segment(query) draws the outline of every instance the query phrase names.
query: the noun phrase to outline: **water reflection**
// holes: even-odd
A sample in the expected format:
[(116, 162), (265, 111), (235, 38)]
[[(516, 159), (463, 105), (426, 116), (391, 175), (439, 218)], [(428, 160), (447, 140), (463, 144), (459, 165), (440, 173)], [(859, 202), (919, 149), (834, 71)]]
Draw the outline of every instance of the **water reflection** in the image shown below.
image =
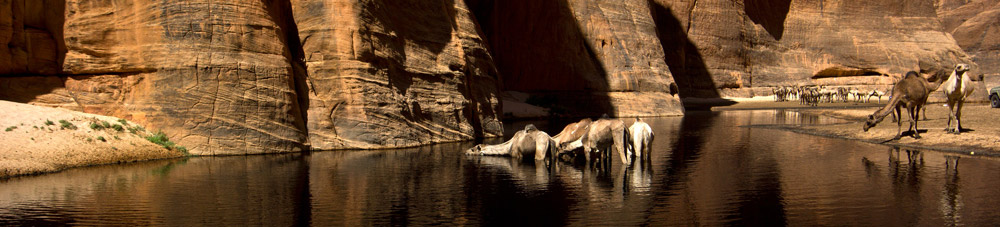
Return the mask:
[[(396, 150), (319, 152), (304, 154), (193, 158), (74, 169), (53, 174), (0, 181), (0, 225), (100, 224), (129, 225), (469, 225), (489, 224), (506, 225), (837, 225), (988, 225), (1000, 222), (994, 205), (1000, 201), (1000, 161), (975, 157), (958, 157), (931, 151), (918, 151), (741, 126), (752, 124), (838, 124), (842, 121), (777, 110), (726, 112), (694, 112), (682, 118), (646, 119), (656, 133), (651, 161), (624, 168), (616, 163), (609, 171), (600, 171), (564, 162), (550, 168), (541, 163), (516, 161), (502, 157), (465, 156), (462, 151), (473, 143), (455, 143)], [(560, 130), (542, 123), (533, 122), (544, 130)]]

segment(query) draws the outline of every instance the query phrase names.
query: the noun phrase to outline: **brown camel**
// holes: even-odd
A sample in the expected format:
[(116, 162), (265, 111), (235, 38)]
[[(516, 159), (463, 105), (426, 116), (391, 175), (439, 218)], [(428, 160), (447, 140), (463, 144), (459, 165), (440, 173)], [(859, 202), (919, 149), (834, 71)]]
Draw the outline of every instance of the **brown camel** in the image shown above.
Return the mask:
[(560, 133), (552, 137), (557, 147), (564, 151), (567, 151), (564, 148), (567, 144), (578, 140), (582, 137), (588, 132), (590, 124), (594, 121), (586, 117), (578, 122), (568, 124)]
[(619, 154), (623, 163), (631, 163), (630, 159), (625, 153), (627, 129), (622, 120), (616, 119), (602, 118), (589, 124), (586, 131), (578, 139), (571, 141), (560, 141), (565, 145), (560, 148), (563, 152), (569, 152), (582, 147), (584, 151), (585, 158), (592, 163), (596, 161), (604, 165), (610, 165), (611, 156), (612, 150)]
[[(929, 92), (932, 91), (930, 83), (924, 78), (915, 72), (911, 71), (906, 73), (903, 79), (896, 83), (892, 90), (892, 97), (889, 101), (886, 106), (869, 115), (863, 128), (866, 132), (872, 127), (878, 124), (894, 110), (896, 115), (901, 116), (901, 108), (905, 107), (909, 113), (910, 121), (910, 129), (913, 133), (913, 138), (921, 138), (917, 129), (919, 112), (921, 108), (926, 102)], [(902, 121), (897, 121), (898, 128), (896, 137), (893, 139), (899, 139), (902, 135), (901, 127)]]
[[(961, 128), (961, 109), (964, 103), (965, 98), (969, 96), (974, 90), (971, 80), (966, 72), (971, 68), (966, 64), (958, 64), (951, 74), (949, 78), (943, 82), (941, 86), (942, 90), (948, 99), (947, 102), (950, 112), (947, 126), (945, 129), (946, 132), (951, 133), (960, 134)], [(952, 127), (952, 122), (953, 118), (956, 122), (955, 127)]]

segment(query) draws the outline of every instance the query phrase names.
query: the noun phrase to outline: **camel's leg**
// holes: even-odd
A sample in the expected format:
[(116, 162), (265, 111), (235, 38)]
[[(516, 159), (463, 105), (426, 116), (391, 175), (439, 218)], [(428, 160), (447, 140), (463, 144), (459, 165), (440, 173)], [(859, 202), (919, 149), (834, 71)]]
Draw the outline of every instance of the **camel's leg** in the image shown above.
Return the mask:
[(652, 136), (649, 136), (651, 137), (647, 139), (642, 142), (642, 148), (645, 150), (643, 150), (644, 160), (648, 162), (651, 161), (651, 153), (650, 141), (652, 141)]
[(964, 104), (964, 100), (959, 100), (957, 103), (955, 114), (956, 122), (956, 126), (954, 129), (955, 134), (960, 134), (962, 129), (961, 122), (961, 111), (962, 107)]
[(949, 100), (949, 101), (947, 104), (949, 108), (949, 116), (945, 130), (947, 132), (953, 132), (952, 125), (952, 121), (955, 117), (955, 111), (954, 106), (955, 108), (955, 103)]
[[(897, 134), (894, 138), (894, 139), (898, 139), (901, 138), (902, 134), (901, 133), (901, 127), (902, 123), (901, 121), (897, 121), (897, 127), (898, 125)], [(896, 106), (894, 110), (896, 115), (899, 116), (901, 115), (901, 108), (898, 106)]]
[(917, 128), (918, 123), (918, 119), (919, 115), (920, 107), (911, 107), (909, 112), (911, 120), (911, 129), (913, 132), (913, 138), (919, 139), (922, 137), (919, 135), (918, 126)]
[[(613, 148), (607, 150), (609, 151), (614, 150), (620, 155), (621, 160), (623, 164), (630, 164), (631, 162), (630, 156), (626, 154), (625, 147), (626, 147), (625, 140), (625, 136), (630, 136), (624, 132), (626, 130), (613, 130), (612, 134), (613, 138), (613, 145), (612, 143)], [(609, 162), (610, 160), (610, 153), (609, 155)]]

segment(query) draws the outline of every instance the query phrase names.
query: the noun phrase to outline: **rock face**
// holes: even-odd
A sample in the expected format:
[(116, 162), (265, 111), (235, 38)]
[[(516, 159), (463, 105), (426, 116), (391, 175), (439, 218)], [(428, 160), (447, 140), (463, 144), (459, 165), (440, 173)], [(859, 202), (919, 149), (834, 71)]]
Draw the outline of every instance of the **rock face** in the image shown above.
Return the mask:
[(1000, 85), (1000, 1), (994, 0), (960, 1), (954, 0), (937, 0), (937, 13), (941, 21), (944, 31), (951, 32), (958, 44), (972, 56), (972, 60), (978, 64), (982, 73), (987, 74), (989, 87)]
[[(86, 112), (123, 117), (163, 131), (196, 154), (247, 154), (297, 151), (310, 145), (318, 149), (400, 147), (501, 135), (502, 127), (498, 117), (499, 103), (495, 69), (462, 2), (390, 3), (378, 1), (190, 1), (182, 3), (155, 1), (111, 1), (72, 0), (65, 2), (65, 25), (59, 30), (67, 48), (59, 77), (31, 76), (6, 77), (0, 80), (0, 96), (8, 100), (68, 108)], [(23, 69), (22, 64), (6, 64), (9, 73), (45, 73)], [(24, 11), (22, 1), (16, 1), (3, 8)], [(14, 24), (5, 27), (31, 27), (33, 22)]]
[(530, 93), (535, 104), (553, 108), (555, 114), (582, 116), (599, 116), (606, 113), (615, 116), (666, 116), (683, 114), (679, 99), (671, 90), (674, 80), (663, 58), (663, 49), (658, 41), (648, 2), (639, 0), (619, 1), (592, 1), (576, 0), (534, 1), (466, 0), (482, 27), (499, 70), (504, 90)]
[(0, 75), (23, 74), (39, 74), (52, 75), (60, 72), (61, 59), (66, 50), (62, 38), (64, 0), (5, 0), (0, 2)]
[(298, 27), (308, 91), (308, 127), (310, 143), (315, 149), (400, 147), (502, 135), (502, 126), (499, 119), (500, 100), (496, 82), (497, 72), (469, 12), (462, 1), (397, 1), (303, 0), (293, 2), (294, 20)]
[(769, 87), (785, 85), (888, 85), (894, 83), (905, 71), (918, 70), (931, 71), (951, 68), (957, 63), (972, 63), (971, 59), (942, 28), (937, 18), (934, 2), (930, 0), (908, 1), (870, 1), (852, 0), (830, 1), (761, 1), (757, 0), (733, 1), (710, 0), (694, 1), (654, 0), (660, 32), (674, 34), (663, 42), (666, 49), (675, 51), (667, 57), (672, 70), (679, 68), (687, 73), (674, 72), (683, 96), (735, 96), (768, 95)]
[[(0, 0), (0, 99), (63, 108), (125, 118), (162, 131), (195, 154), (239, 154), (289, 152), (303, 149), (392, 148), (502, 135), (501, 94), (506, 90), (530, 94), (525, 102), (546, 107), (557, 116), (668, 116), (684, 114), (679, 97), (766, 96), (774, 85), (843, 85), (888, 88), (904, 71), (919, 70), (932, 74), (948, 70), (956, 63), (988, 62), (995, 56), (996, 0), (979, 2), (918, 0), (763, 1), (759, 0), (636, 0), (614, 1), (572, 0), (458, 0), (394, 1), (369, 0), (157, 1), (143, 0)], [(959, 45), (975, 52), (967, 56)]]

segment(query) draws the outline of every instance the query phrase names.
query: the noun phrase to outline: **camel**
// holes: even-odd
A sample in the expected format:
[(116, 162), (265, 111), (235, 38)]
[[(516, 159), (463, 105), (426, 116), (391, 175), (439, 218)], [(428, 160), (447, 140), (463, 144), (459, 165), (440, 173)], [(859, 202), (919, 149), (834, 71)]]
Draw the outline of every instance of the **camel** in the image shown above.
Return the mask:
[(628, 128), (627, 140), (626, 144), (628, 147), (626, 148), (628, 154), (633, 155), (641, 161), (647, 161), (651, 160), (651, 148), (650, 146), (654, 136), (651, 127), (640, 119), (636, 118), (635, 122)]
[(585, 134), (573, 141), (560, 141), (566, 145), (560, 148), (564, 152), (568, 152), (583, 147), (585, 158), (592, 163), (597, 161), (604, 165), (610, 165), (610, 153), (613, 149), (619, 154), (623, 163), (630, 163), (631, 159), (625, 154), (625, 142), (627, 131), (622, 121), (618, 119), (613, 119), (603, 118), (592, 122), (588, 127)]
[[(920, 76), (914, 70), (906, 73), (903, 79), (896, 83), (892, 90), (892, 97), (884, 107), (878, 110), (868, 117), (863, 128), (865, 132), (879, 123), (891, 113), (901, 116), (901, 108), (906, 107), (910, 118), (910, 130), (913, 130), (913, 138), (921, 138), (917, 129), (919, 112), (921, 108), (926, 102), (929, 92), (932, 91), (926, 79)], [(894, 139), (901, 138), (902, 134), (901, 128), (902, 120), (896, 122), (898, 126), (897, 134)]]
[(886, 93), (878, 90), (872, 90), (867, 96), (867, 100), (864, 102), (870, 102), (870, 98), (878, 96), (877, 103), (880, 103), (882, 96), (886, 95), (884, 94)]
[[(966, 72), (971, 68), (966, 64), (958, 64), (952, 72), (948, 79), (944, 81), (941, 85), (942, 90), (947, 98), (947, 102), (950, 112), (947, 126), (944, 130), (949, 133), (960, 134), (961, 130), (961, 109), (965, 100), (974, 90), (971, 80)], [(952, 127), (952, 120), (954, 119), (956, 123), (954, 127)]]
[(563, 147), (565, 147), (567, 143), (578, 140), (585, 135), (588, 130), (590, 125), (593, 121), (589, 118), (585, 118), (577, 122), (568, 124), (560, 133), (552, 137), (557, 147), (564, 151)]
[(550, 165), (554, 163), (557, 148), (551, 137), (543, 131), (539, 130), (532, 124), (527, 124), (524, 129), (519, 131), (509, 140), (501, 144), (491, 145), (480, 144), (466, 150), (466, 155), (487, 155), (510, 156), (516, 159), (521, 159), (527, 157), (534, 156), (535, 161), (543, 161), (548, 157)]

